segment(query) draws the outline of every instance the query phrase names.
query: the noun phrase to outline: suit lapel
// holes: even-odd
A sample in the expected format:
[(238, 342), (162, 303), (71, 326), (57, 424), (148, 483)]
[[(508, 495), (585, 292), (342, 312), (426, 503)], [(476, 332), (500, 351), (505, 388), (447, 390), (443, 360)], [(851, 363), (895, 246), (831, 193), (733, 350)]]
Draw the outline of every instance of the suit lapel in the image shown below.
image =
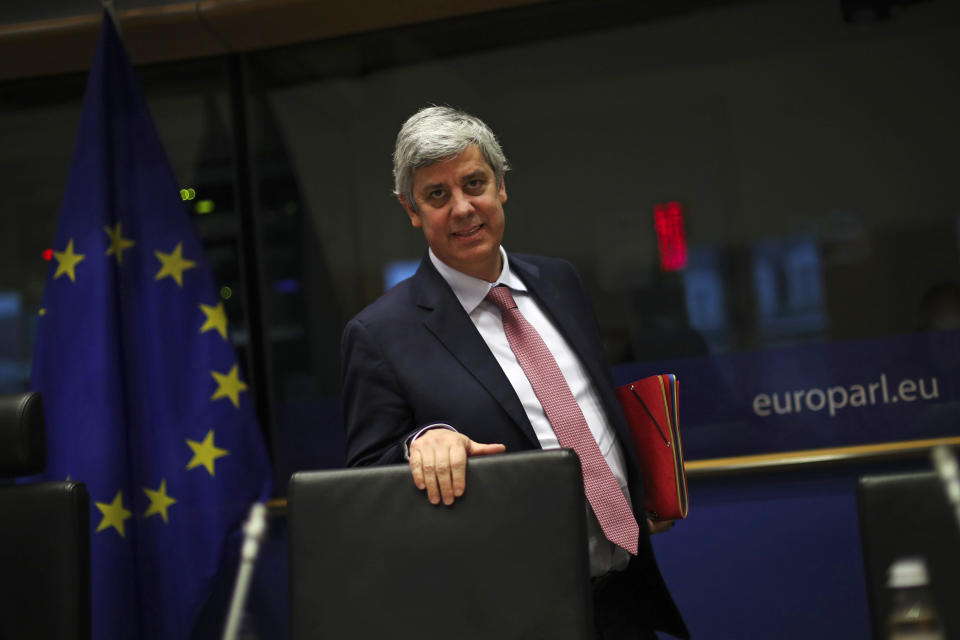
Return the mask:
[(516, 394), (495, 358), (453, 292), (433, 266), (429, 257), (425, 257), (413, 279), (415, 302), (418, 306), (428, 312), (423, 322), (425, 326), (481, 385), (489, 392), (533, 445), (539, 447), (539, 442)]

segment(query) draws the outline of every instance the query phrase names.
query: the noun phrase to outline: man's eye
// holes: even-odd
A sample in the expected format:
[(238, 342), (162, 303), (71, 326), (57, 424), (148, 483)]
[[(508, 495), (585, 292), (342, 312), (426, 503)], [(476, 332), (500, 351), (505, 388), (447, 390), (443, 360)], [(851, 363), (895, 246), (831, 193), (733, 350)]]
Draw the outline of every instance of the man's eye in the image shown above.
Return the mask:
[(483, 184), (483, 180), (479, 179), (473, 179), (475, 180), (470, 180), (467, 184), (468, 189), (475, 190), (482, 188)]
[(444, 190), (438, 189), (430, 192), (428, 195), (429, 198), (434, 200), (442, 198), (444, 194)]

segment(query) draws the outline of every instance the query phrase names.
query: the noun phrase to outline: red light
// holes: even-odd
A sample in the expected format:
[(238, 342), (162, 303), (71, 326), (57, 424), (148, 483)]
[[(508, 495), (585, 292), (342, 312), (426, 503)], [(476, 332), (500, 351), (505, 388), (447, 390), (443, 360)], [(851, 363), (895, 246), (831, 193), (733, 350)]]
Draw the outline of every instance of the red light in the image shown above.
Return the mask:
[(53, 249), (51, 248), (47, 248), (49, 249), (45, 249), (42, 253), (43, 259), (46, 261), (51, 261), (53, 258)]
[(685, 231), (683, 209), (680, 203), (675, 201), (662, 204), (654, 204), (655, 228), (657, 236), (661, 271), (675, 271), (683, 269), (687, 262), (687, 247)]

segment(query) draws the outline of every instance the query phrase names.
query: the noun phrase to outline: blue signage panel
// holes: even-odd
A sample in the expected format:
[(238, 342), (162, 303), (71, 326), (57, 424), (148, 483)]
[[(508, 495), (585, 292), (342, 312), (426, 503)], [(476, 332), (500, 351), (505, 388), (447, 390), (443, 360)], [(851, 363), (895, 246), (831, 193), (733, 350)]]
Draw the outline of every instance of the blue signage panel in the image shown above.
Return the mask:
[(619, 365), (614, 371), (618, 386), (652, 374), (673, 373), (678, 376), (681, 433), (686, 460), (693, 460), (960, 436), (960, 331), (900, 335), (883, 338), (810, 345), (719, 355)]

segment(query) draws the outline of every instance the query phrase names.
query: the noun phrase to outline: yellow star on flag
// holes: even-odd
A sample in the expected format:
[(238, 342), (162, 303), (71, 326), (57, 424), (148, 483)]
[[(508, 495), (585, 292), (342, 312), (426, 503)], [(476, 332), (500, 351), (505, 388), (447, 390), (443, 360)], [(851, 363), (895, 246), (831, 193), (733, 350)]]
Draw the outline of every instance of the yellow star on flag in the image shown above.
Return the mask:
[(116, 225), (113, 229), (108, 226), (104, 226), (104, 230), (108, 235), (110, 239), (110, 245), (105, 254), (106, 256), (115, 255), (117, 260), (118, 264), (122, 264), (122, 252), (127, 249), (135, 245), (135, 242), (122, 236), (122, 223), (118, 221)]
[(220, 334), (223, 339), (227, 339), (227, 319), (222, 301), (215, 307), (199, 304), (200, 308), (206, 316), (206, 320), (200, 329), (200, 334), (212, 329), (216, 329)]
[(57, 268), (53, 277), (55, 279), (66, 273), (71, 281), (75, 282), (75, 268), (78, 263), (85, 259), (85, 254), (74, 254), (73, 240), (71, 237), (64, 252), (54, 251), (52, 256), (57, 260), (58, 264)]
[(182, 253), (182, 242), (177, 244), (172, 253), (165, 253), (158, 251), (154, 251), (155, 255), (160, 261), (162, 265), (160, 269), (155, 276), (155, 280), (159, 280), (167, 276), (171, 277), (177, 282), (178, 286), (182, 287), (182, 275), (185, 270), (195, 267), (196, 262), (183, 258)]
[(198, 442), (187, 439), (186, 442), (195, 453), (185, 469), (189, 470), (199, 466), (204, 466), (213, 477), (214, 473), (214, 461), (218, 458), (228, 455), (229, 451), (215, 446), (213, 440), (214, 436), (214, 432), (211, 428), (202, 442)]
[(247, 390), (247, 385), (238, 378), (238, 366), (236, 363), (228, 373), (224, 374), (216, 371), (210, 371), (217, 383), (218, 387), (211, 397), (211, 400), (216, 400), (220, 398), (227, 397), (231, 400), (235, 407), (239, 407), (239, 393)]
[(132, 516), (131, 512), (123, 507), (122, 502), (122, 491), (118, 491), (112, 503), (108, 504), (99, 502), (95, 503), (96, 507), (102, 512), (103, 518), (95, 531), (99, 532), (110, 527), (114, 527), (119, 533), (121, 537), (125, 537), (124, 528), (124, 521)]
[(164, 522), (168, 523), (168, 516), (167, 511), (168, 507), (176, 503), (176, 499), (169, 496), (166, 491), (166, 482), (164, 477), (157, 491), (146, 488), (143, 489), (150, 501), (150, 505), (144, 514), (145, 518), (156, 514), (160, 514)]

